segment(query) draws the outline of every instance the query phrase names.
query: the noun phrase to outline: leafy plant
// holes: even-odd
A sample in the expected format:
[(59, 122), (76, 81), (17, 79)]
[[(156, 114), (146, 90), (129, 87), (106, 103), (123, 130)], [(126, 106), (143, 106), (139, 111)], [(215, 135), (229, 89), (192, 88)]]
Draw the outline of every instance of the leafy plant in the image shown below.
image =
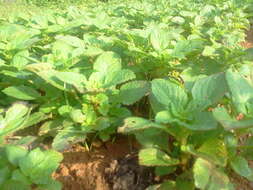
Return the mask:
[(54, 190), (61, 189), (61, 184), (58, 182), (53, 180), (51, 176), (52, 174), (57, 168), (59, 164), (63, 158), (61, 154), (52, 150), (42, 151), (38, 148), (31, 151), (27, 151), (27, 150), (20, 146), (11, 145), (7, 145), (3, 147), (2, 146), (0, 154), (1, 155), (0, 164), (0, 172), (1, 178), (0, 185), (1, 189), (6, 190), (12, 190), (16, 189), (29, 190), (34, 189), (43, 190)]
[[(117, 132), (134, 134), (143, 147), (139, 154), (140, 164), (155, 167), (156, 174), (161, 176), (174, 173), (164, 183), (149, 188), (172, 189), (234, 189), (229, 179), (230, 170), (252, 181), (252, 172), (246, 161), (251, 158), (252, 137), (248, 138), (243, 142), (239, 141), (242, 135), (251, 135), (253, 110), (252, 105), (252, 49), (245, 49), (239, 45), (245, 38), (245, 29), (249, 28), (250, 9), (251, 1), (220, 0), (197, 1), (183, 0), (147, 0), (145, 1), (111, 1), (107, 3), (97, 2), (89, 3), (82, 8), (70, 7), (66, 10), (53, 11), (49, 9), (41, 14), (16, 13), (9, 18), (0, 18), (0, 139), (4, 142), (21, 130), (30, 127), (36, 128), (36, 138), (52, 137), (52, 145), (54, 149), (63, 150), (71, 144), (98, 137), (105, 141)], [(40, 181), (29, 181), (41, 185)]]

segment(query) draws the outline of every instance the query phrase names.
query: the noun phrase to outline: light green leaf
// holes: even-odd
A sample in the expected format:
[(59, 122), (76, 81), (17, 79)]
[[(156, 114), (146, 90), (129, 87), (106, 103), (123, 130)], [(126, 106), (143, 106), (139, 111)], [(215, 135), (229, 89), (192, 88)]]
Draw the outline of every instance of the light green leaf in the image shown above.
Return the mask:
[(145, 81), (131, 81), (133, 82), (129, 82), (121, 86), (120, 91), (120, 97), (123, 103), (124, 104), (129, 105), (134, 103), (141, 99), (150, 89), (149, 83)]
[(168, 32), (167, 33), (165, 29), (162, 29), (158, 27), (154, 27), (152, 31), (151, 30), (150, 39), (151, 43), (153, 47), (156, 51), (161, 51), (167, 48), (170, 42), (170, 40)]
[(213, 115), (216, 120), (223, 126), (225, 130), (234, 130), (238, 129), (249, 128), (253, 126), (253, 119), (249, 119), (241, 120), (238, 121), (236, 118), (232, 118), (229, 114), (227, 110), (223, 107), (218, 107), (213, 110)]
[(23, 158), (25, 155), (26, 157), (26, 155), (28, 151), (22, 147), (20, 146), (9, 145), (5, 147), (5, 152), (8, 159), (10, 163), (11, 163), (16, 166), (18, 166), (18, 164), (19, 160)]
[(116, 53), (112, 52), (105, 52), (99, 56), (96, 60), (93, 67), (95, 69), (93, 70), (99, 71), (103, 73), (108, 73), (117, 71), (121, 70), (121, 59)]
[[(1, 186), (1, 185), (11, 177), (11, 171), (8, 166), (2, 166), (2, 163), (0, 163), (1, 164), (0, 173), (0, 188)], [(4, 164), (7, 165), (7, 163)]]
[(1, 91), (4, 93), (9, 96), (22, 100), (32, 100), (36, 99), (40, 97), (40, 95), (37, 91), (30, 87), (22, 85), (18, 86), (14, 86), (8, 87)]
[(30, 186), (31, 185), (29, 179), (20, 171), (22, 170), (17, 169), (13, 171), (12, 174), (11, 179), (17, 181), (21, 182), (26, 185)]
[(205, 78), (202, 78), (196, 81), (192, 89), (192, 93), (193, 99), (203, 105), (203, 109), (207, 108), (207, 107), (216, 103), (223, 97), (228, 90), (224, 74), (222, 73), (220, 74), (216, 74), (209, 76)]
[(23, 50), (25, 51), (21, 51), (16, 54), (15, 55), (12, 60), (11, 65), (12, 65), (18, 68), (19, 69), (23, 69), (25, 65), (27, 65), (29, 61), (28, 60), (26, 57), (29, 57), (29, 51), (27, 50)]
[(150, 121), (140, 117), (129, 117), (124, 120), (124, 124), (123, 126), (118, 128), (118, 132), (121, 133), (127, 133), (134, 132), (146, 129), (153, 128), (163, 129), (166, 130), (166, 127), (163, 126)]
[(106, 75), (104, 83), (101, 84), (103, 84), (102, 87), (105, 88), (111, 87), (133, 79), (136, 77), (134, 73), (135, 72), (131, 72), (133, 71), (126, 69), (122, 69), (124, 70), (121, 70), (113, 72), (106, 73)]
[(202, 53), (203, 56), (214, 56), (215, 54), (216, 49), (214, 47), (210, 46), (205, 46), (205, 47)]
[(172, 82), (162, 79), (156, 79), (152, 81), (152, 92), (156, 99), (162, 104), (168, 106), (172, 103), (176, 106), (178, 106), (182, 107), (186, 106), (188, 100), (187, 95), (183, 88), (176, 84)]
[(31, 190), (30, 186), (19, 181), (13, 180), (8, 180), (3, 184), (2, 189), (5, 190)]
[(240, 156), (235, 156), (230, 162), (230, 164), (234, 171), (238, 174), (246, 178), (251, 181), (253, 181), (253, 172), (251, 168), (250, 168), (248, 163), (246, 159)]
[(73, 85), (76, 87), (82, 87), (87, 80), (85, 76), (81, 74), (73, 72), (58, 72), (55, 74), (55, 78), (56, 77), (63, 82), (66, 83)]
[(75, 109), (70, 112), (70, 117), (74, 122), (79, 123), (83, 123), (85, 120), (85, 115), (81, 112), (83, 111), (79, 109)]
[(177, 165), (181, 162), (177, 159), (171, 158), (170, 156), (163, 152), (155, 148), (148, 148), (146, 149), (142, 149), (139, 153), (139, 162), (141, 165), (150, 166), (170, 166)]
[(31, 111), (25, 103), (14, 103), (7, 111), (4, 119), (0, 124), (0, 136), (3, 136), (9, 134), (18, 130), (24, 127), (26, 121), (27, 121), (29, 114), (30, 110)]
[(62, 151), (68, 148), (71, 144), (84, 141), (86, 138), (86, 133), (84, 130), (83, 132), (78, 129), (77, 128), (72, 126), (68, 126), (68, 127), (63, 128), (63, 130), (59, 131), (55, 137), (52, 144), (53, 149), (60, 151)]
[(23, 173), (31, 179), (33, 183), (38, 184), (47, 184), (51, 181), (51, 177), (52, 173), (56, 170), (60, 162), (62, 161), (63, 157), (60, 153), (57, 152), (52, 150), (48, 150), (43, 152), (38, 148), (29, 152), (27, 156), (20, 159), (19, 161), (19, 165)]
[(199, 158), (198, 158), (195, 163), (193, 169), (195, 184), (195, 186), (201, 189), (205, 189), (207, 186), (209, 182), (211, 174), (212, 165), (207, 161), (203, 159)]
[(237, 109), (238, 113), (242, 113), (246, 115), (248, 114), (248, 109), (247, 105), (248, 103), (253, 101), (253, 86), (251, 86), (249, 82), (238, 73), (237, 72), (233, 72), (231, 69), (226, 72), (226, 79), (229, 87), (230, 93), (231, 91), (232, 99), (234, 104)]
[(221, 139), (215, 138), (211, 138), (213, 139), (209, 139), (203, 143), (197, 151), (200, 153), (201, 153), (207, 157), (205, 158), (207, 158), (216, 164), (221, 166), (225, 167), (227, 163), (227, 151), (224, 143)]
[(194, 176), (195, 186), (201, 189), (212, 190), (222, 189), (223, 190), (231, 190), (233, 189), (229, 180), (228, 176), (221, 170), (215, 167), (216, 166), (212, 164), (206, 160), (202, 159), (203, 158), (198, 158), (195, 163), (193, 168)]

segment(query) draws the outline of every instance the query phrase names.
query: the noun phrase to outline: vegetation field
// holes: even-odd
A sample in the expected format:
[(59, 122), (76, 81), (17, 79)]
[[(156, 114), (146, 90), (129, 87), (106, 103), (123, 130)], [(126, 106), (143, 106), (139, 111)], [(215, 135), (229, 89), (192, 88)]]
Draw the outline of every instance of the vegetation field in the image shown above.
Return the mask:
[(253, 175), (252, 163), (253, 156), (253, 50), (251, 29), (253, 0), (142, 0), (76, 1), (33, 1), (22, 2), (0, 1), (0, 190), (179, 190), (248, 190), (252, 189)]

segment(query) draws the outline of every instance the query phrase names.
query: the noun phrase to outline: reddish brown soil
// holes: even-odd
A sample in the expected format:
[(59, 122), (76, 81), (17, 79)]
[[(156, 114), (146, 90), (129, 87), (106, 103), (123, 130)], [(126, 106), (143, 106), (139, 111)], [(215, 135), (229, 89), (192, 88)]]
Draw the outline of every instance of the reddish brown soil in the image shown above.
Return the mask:
[[(91, 151), (87, 151), (80, 146), (76, 146), (68, 150), (63, 153), (64, 159), (60, 166), (58, 170), (54, 175), (55, 178), (60, 181), (63, 185), (63, 190), (125, 190), (129, 189), (140, 190), (145, 189), (151, 181), (152, 172), (148, 169), (138, 166), (137, 162), (137, 155), (136, 146), (130, 146), (128, 139), (124, 138), (120, 138), (113, 143), (109, 142), (99, 148), (95, 148)], [(132, 147), (132, 150), (129, 148)]]
[(253, 27), (251, 27), (251, 29), (245, 33), (247, 34), (246, 41), (241, 43), (241, 45), (245, 48), (252, 48), (253, 46)]

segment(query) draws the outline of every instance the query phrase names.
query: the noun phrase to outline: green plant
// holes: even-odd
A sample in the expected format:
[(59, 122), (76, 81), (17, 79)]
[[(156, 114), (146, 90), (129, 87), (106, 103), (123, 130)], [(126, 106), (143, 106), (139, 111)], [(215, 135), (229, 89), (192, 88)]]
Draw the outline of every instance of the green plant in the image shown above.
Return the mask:
[(1, 155), (0, 162), (0, 174), (1, 178), (0, 183), (0, 188), (4, 190), (14, 190), (18, 189), (23, 190), (29, 190), (33, 189), (42, 190), (60, 190), (62, 185), (58, 182), (53, 180), (51, 176), (56, 169), (63, 158), (61, 154), (52, 150), (42, 151), (39, 148), (29, 151), (20, 146), (11, 145), (7, 145), (1, 148), (0, 155)]
[[(210, 190), (215, 189), (235, 189), (226, 173), (232, 168), (235, 172), (251, 181), (253, 180), (253, 171), (249, 166), (246, 159), (250, 153), (249, 141), (251, 143), (251, 137), (244, 143), (239, 143), (242, 134), (246, 134), (251, 133), (251, 128), (253, 124), (252, 115), (252, 96), (253, 88), (249, 73), (253, 71), (253, 66), (245, 66), (238, 71), (230, 69), (225, 72), (204, 77), (195, 81), (191, 89), (186, 89), (181, 85), (172, 81), (164, 79), (156, 79), (152, 81), (152, 104), (156, 114), (154, 122), (142, 118), (134, 117), (127, 118), (123, 127), (119, 128), (119, 132), (128, 133), (134, 133), (139, 141), (145, 148), (140, 151), (139, 156), (139, 162), (144, 165), (151, 166), (156, 166), (156, 173), (162, 175), (180, 171), (177, 177), (173, 181), (169, 181), (162, 183), (160, 188), (183, 189), (192, 189), (197, 188)], [(161, 139), (155, 137), (161, 133), (166, 133), (167, 138)], [(169, 145), (167, 139), (171, 139)]]
[[(251, 3), (246, 1), (226, 0), (193, 1), (187, 0), (147, 0), (145, 1), (111, 1), (107, 3), (90, 3), (82, 8), (70, 7), (66, 10), (53, 11), (49, 9), (42, 14), (26, 13), (19, 13), (0, 20), (0, 105), (3, 109), (0, 118), (0, 136), (3, 141), (21, 129), (29, 127), (38, 128), (37, 138), (52, 137), (53, 149), (61, 150), (73, 143), (86, 141), (91, 135), (106, 141), (117, 132), (134, 134), (144, 148), (139, 154), (140, 164), (154, 166), (157, 175), (175, 174), (168, 176), (170, 180), (160, 185), (160, 189), (222, 189), (234, 189), (228, 177), (231, 168), (237, 173), (251, 180), (252, 171), (245, 160), (250, 158), (251, 138), (239, 143), (241, 135), (251, 135), (252, 119), (252, 49), (245, 50), (239, 43), (245, 40), (245, 29), (249, 28), (249, 11)], [(16, 100), (23, 103), (15, 104)], [(125, 121), (124, 126), (118, 129)]]

